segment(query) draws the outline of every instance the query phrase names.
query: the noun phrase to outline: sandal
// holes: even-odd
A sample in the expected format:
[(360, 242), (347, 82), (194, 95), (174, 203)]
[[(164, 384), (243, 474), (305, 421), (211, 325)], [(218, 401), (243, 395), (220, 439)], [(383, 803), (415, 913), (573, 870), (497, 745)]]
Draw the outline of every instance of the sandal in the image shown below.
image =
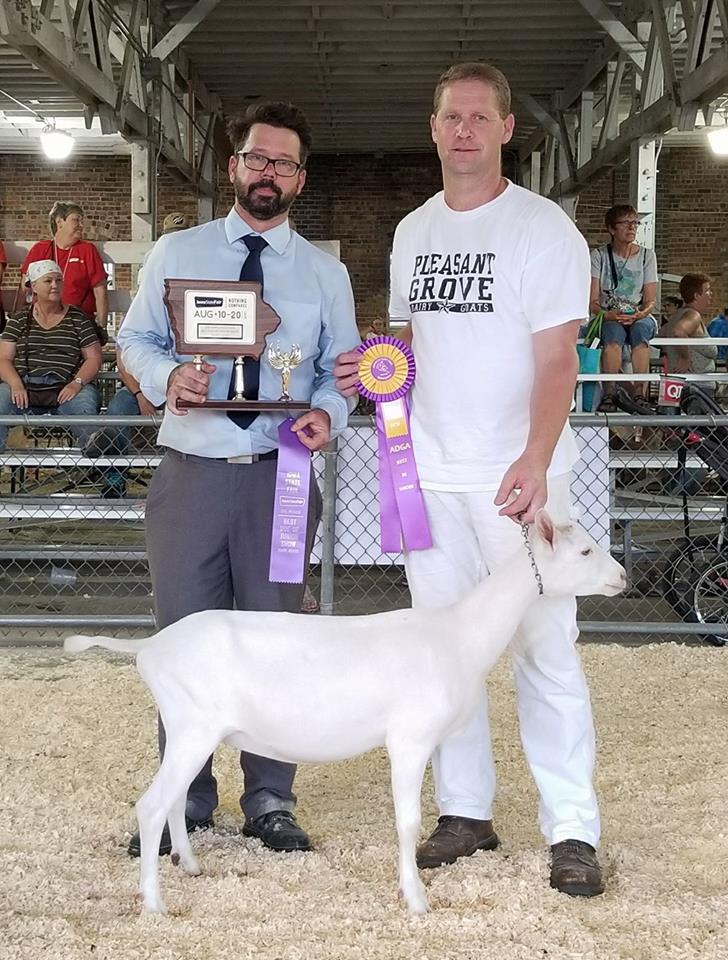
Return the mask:
[(614, 395), (614, 401), (618, 408), (625, 412), (635, 415), (652, 415), (654, 412), (645, 399), (641, 396), (634, 397), (623, 388), (617, 388)]

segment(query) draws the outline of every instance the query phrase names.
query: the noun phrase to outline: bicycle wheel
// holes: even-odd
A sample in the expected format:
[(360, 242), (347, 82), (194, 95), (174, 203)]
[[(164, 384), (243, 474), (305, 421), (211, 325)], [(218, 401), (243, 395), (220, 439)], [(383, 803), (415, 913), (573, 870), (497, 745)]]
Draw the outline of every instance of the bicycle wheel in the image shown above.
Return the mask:
[[(728, 552), (725, 547), (719, 552), (717, 537), (699, 536), (685, 544), (669, 558), (667, 573), (666, 598), (675, 611), (686, 623), (728, 623)], [(699, 635), (705, 641), (716, 646), (728, 645), (728, 630)]]

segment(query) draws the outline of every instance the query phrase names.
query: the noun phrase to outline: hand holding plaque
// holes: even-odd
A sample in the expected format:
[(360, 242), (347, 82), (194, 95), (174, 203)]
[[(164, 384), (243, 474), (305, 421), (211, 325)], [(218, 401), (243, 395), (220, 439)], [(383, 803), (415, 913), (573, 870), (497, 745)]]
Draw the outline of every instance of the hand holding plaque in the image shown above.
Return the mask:
[(222, 281), (166, 279), (164, 301), (168, 312), (178, 354), (191, 354), (195, 364), (201, 367), (204, 356), (235, 356), (235, 392), (233, 398), (207, 399), (200, 402), (178, 400), (178, 407), (246, 411), (276, 411), (285, 412), (309, 409), (309, 402), (291, 400), (288, 388), (291, 371), (301, 363), (301, 349), (295, 345), (285, 352), (278, 343), (267, 351), (267, 358), (272, 367), (281, 371), (282, 391), (278, 400), (251, 400), (244, 397), (244, 357), (252, 357), (259, 361), (264, 350), (266, 337), (278, 328), (281, 319), (262, 298), (260, 283), (253, 281)]

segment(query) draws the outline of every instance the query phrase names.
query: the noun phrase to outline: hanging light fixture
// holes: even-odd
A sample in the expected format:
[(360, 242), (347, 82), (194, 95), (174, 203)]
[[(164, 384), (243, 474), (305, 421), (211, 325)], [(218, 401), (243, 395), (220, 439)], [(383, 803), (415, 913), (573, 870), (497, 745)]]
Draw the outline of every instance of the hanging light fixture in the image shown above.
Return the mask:
[(709, 145), (713, 153), (718, 156), (728, 156), (728, 125), (708, 131), (707, 136)]
[(52, 160), (61, 160), (67, 158), (73, 150), (74, 140), (70, 133), (56, 128), (55, 120), (49, 120), (32, 107), (15, 98), (4, 90), (0, 89), (0, 94), (34, 115), (44, 125), (41, 131), (40, 138), (41, 146), (46, 156)]
[(715, 111), (715, 117), (722, 118), (723, 125), (714, 127), (707, 132), (708, 143), (714, 155), (719, 156), (728, 156), (728, 105), (725, 101), (719, 105)]
[(56, 129), (55, 122), (45, 124), (40, 135), (41, 146), (46, 156), (52, 160), (61, 160), (67, 158), (73, 150), (74, 144), (74, 139), (67, 131)]

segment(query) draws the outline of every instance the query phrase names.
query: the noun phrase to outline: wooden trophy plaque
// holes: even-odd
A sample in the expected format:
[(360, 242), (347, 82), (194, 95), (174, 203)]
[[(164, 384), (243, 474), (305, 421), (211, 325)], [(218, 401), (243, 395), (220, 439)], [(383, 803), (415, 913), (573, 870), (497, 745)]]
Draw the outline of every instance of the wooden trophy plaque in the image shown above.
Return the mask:
[(274, 411), (281, 412), (310, 409), (309, 402), (292, 400), (288, 394), (288, 383), (291, 371), (300, 363), (300, 351), (294, 344), (289, 351), (283, 352), (276, 346), (268, 349), (270, 365), (281, 371), (282, 391), (279, 400), (248, 400), (243, 395), (243, 359), (248, 356), (260, 360), (265, 347), (265, 339), (279, 327), (281, 317), (261, 298), (261, 283), (250, 281), (222, 281), (179, 279), (165, 279), (164, 300), (174, 334), (178, 354), (193, 356), (193, 362), (201, 367), (204, 356), (235, 356), (235, 395), (232, 399), (206, 399), (200, 403), (178, 400), (179, 408), (200, 408), (236, 411)]

